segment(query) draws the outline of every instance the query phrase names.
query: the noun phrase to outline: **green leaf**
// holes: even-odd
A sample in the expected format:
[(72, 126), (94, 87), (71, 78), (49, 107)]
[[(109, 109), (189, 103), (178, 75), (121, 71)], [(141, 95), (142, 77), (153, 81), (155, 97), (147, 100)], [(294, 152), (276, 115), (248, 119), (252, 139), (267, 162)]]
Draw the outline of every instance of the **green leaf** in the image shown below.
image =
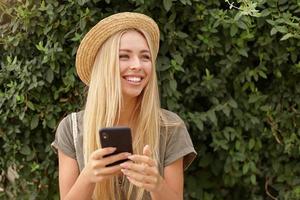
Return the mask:
[(271, 37), (272, 36), (276, 34), (278, 32), (276, 28), (274, 27), (273, 27), (270, 32)]
[(50, 118), (52, 119), (47, 120), (47, 126), (52, 129), (54, 129), (56, 125), (56, 120), (54, 118)]
[(27, 101), (26, 103), (28, 107), (32, 110), (35, 110), (35, 108), (32, 102), (31, 101)]
[(46, 80), (50, 83), (53, 81), (54, 75), (53, 71), (50, 69), (48, 69), (46, 73)]
[(246, 49), (242, 48), (238, 49), (239, 54), (245, 57), (248, 57), (248, 54)]
[(249, 148), (250, 150), (254, 148), (253, 147), (255, 146), (255, 141), (252, 137), (249, 142)]
[(187, 4), (187, 0), (180, 0), (180, 2), (184, 5), (186, 5)]
[(20, 151), (21, 154), (26, 155), (30, 155), (31, 153), (31, 149), (26, 145), (24, 145)]
[(250, 178), (252, 184), (255, 185), (256, 185), (256, 177), (253, 173)]
[(163, 0), (163, 5), (166, 11), (169, 11), (172, 6), (172, 1), (174, 0)]
[(282, 76), (282, 74), (280, 70), (279, 69), (275, 69), (273, 73), (274, 73), (277, 78), (281, 78)]
[(230, 117), (230, 111), (231, 111), (229, 107), (228, 106), (224, 106), (222, 110), (224, 114), (228, 117)]
[(207, 112), (207, 115), (211, 122), (215, 125), (217, 125), (217, 118), (215, 112), (212, 110), (211, 110)]
[(287, 3), (289, 1), (287, 0), (278, 0), (278, 4), (281, 5), (283, 5)]
[(279, 40), (282, 41), (286, 40), (294, 36), (293, 34), (289, 33), (286, 34)]
[(230, 141), (230, 136), (229, 132), (225, 131), (224, 134), (225, 137), (227, 141)]
[(261, 110), (265, 112), (269, 111), (270, 109), (271, 111), (271, 107), (268, 105), (263, 105), (265, 106), (261, 106), (260, 109)]
[(245, 160), (245, 155), (242, 153), (239, 152), (235, 153), (234, 157), (237, 161), (244, 162)]
[(265, 17), (270, 15), (271, 13), (272, 12), (268, 9), (264, 9), (260, 14), (261, 14), (261, 17)]
[(237, 21), (237, 23), (238, 27), (242, 29), (247, 30), (248, 28), (247, 24), (241, 20)]
[(36, 45), (35, 45), (38, 50), (44, 52), (48, 51), (47, 50), (44, 46), (43, 48), (43, 42), (42, 41), (38, 41), (40, 42)]
[(238, 139), (235, 143), (235, 148), (236, 150), (240, 150), (241, 144), (239, 140)]
[(237, 108), (238, 106), (235, 100), (234, 99), (230, 99), (228, 102), (229, 105), (233, 108)]
[(31, 130), (37, 127), (39, 122), (39, 116), (38, 115), (34, 115), (32, 119), (31, 120), (30, 126)]
[(81, 34), (75, 33), (74, 37), (70, 39), (72, 40), (70, 41), (75, 41), (73, 42), (80, 41), (82, 39), (82, 35)]
[(88, 1), (86, 0), (78, 0), (78, 4), (81, 6), (82, 6)]
[(176, 80), (172, 79), (170, 81), (170, 86), (171, 90), (176, 91), (177, 85), (177, 84)]
[(286, 33), (288, 30), (286, 26), (275, 26), (276, 30), (281, 33)]
[(243, 166), (243, 167), (242, 171), (243, 175), (247, 174), (247, 173), (249, 170), (249, 163), (245, 163)]
[(40, 165), (34, 162), (31, 166), (31, 172), (33, 172), (39, 169), (40, 169)]
[(184, 39), (188, 37), (189, 35), (183, 32), (179, 31), (178, 30), (177, 34), (179, 38)]
[(267, 79), (267, 76), (264, 71), (258, 71), (258, 73), (262, 78)]
[(195, 123), (197, 127), (200, 131), (203, 131), (204, 128), (203, 123), (201, 120), (199, 120)]
[(237, 13), (234, 18), (234, 21), (239, 21), (243, 14), (241, 13), (243, 12), (237, 12)]
[(259, 95), (254, 94), (250, 95), (248, 102), (250, 103), (254, 103), (258, 101), (261, 97), (260, 95)]
[(79, 24), (80, 30), (83, 30), (81, 31), (85, 30), (86, 24), (86, 20), (84, 18), (80, 20)]
[(230, 35), (231, 37), (235, 36), (238, 31), (238, 29), (236, 25), (234, 24), (232, 24), (230, 28)]
[(184, 61), (183, 57), (179, 54), (175, 54), (174, 57), (175, 61), (180, 65), (182, 65)]

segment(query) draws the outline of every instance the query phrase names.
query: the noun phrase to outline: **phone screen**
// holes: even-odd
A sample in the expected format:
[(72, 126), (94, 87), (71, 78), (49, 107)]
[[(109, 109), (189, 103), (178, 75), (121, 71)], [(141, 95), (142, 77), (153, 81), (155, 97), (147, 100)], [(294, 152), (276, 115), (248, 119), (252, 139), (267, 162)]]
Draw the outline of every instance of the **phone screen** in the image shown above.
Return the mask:
[[(133, 153), (132, 147), (132, 143), (131, 130), (129, 127), (106, 127), (108, 128), (103, 128), (99, 130), (100, 141), (102, 148), (109, 147), (117, 147), (116, 151), (111, 154), (105, 156), (105, 157), (113, 155), (120, 153), (125, 152)], [(106, 166), (111, 166), (119, 164), (128, 160), (129, 159), (124, 159), (126, 160), (121, 160), (111, 164), (110, 164)]]

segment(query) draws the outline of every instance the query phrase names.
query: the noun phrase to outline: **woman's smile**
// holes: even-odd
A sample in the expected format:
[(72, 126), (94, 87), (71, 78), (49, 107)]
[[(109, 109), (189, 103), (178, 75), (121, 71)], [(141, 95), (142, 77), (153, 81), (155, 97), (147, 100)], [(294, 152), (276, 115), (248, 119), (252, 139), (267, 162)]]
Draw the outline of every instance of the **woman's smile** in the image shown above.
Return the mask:
[(124, 78), (123, 79), (127, 80), (129, 84), (137, 85), (141, 84), (142, 80), (143, 80), (143, 76), (139, 75), (126, 75), (122, 77)]

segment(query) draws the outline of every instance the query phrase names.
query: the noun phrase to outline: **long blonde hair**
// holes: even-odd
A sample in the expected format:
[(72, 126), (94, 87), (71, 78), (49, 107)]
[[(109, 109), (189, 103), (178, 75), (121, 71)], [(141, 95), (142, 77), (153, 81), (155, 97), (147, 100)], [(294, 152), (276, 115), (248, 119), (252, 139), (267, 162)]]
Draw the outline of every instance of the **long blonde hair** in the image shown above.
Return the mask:
[[(128, 30), (123, 30), (113, 35), (103, 44), (96, 57), (92, 71), (88, 94), (85, 107), (83, 123), (83, 148), (85, 165), (87, 164), (89, 157), (96, 149), (101, 148), (98, 132), (99, 128), (115, 126), (119, 119), (122, 105), (122, 101), (121, 82), (119, 66), (119, 48), (121, 36)], [(144, 36), (148, 44), (151, 53), (152, 65), (152, 72), (148, 83), (138, 98), (135, 115), (133, 117), (134, 124), (132, 128), (133, 134), (133, 151), (137, 154), (142, 154), (144, 145), (148, 144), (153, 152), (152, 158), (159, 162), (159, 154), (158, 150), (160, 134), (160, 121), (161, 115), (160, 104), (154, 58), (152, 45), (146, 32), (140, 30), (136, 30)], [(96, 184), (95, 190), (93, 196), (94, 199), (120, 199), (120, 193), (121, 189), (116, 176), (115, 178), (108, 179)], [(128, 185), (127, 199), (131, 200), (135, 186), (126, 181)], [(136, 188), (135, 199), (143, 199), (144, 190), (140, 188)]]

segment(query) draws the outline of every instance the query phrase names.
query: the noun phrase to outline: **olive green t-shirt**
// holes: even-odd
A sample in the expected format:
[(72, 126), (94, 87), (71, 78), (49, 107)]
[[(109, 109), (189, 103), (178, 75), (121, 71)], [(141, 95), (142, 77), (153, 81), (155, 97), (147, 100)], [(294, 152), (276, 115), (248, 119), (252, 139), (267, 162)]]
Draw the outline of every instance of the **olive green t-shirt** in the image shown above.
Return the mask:
[[(178, 159), (183, 158), (184, 169), (186, 169), (196, 157), (196, 152), (194, 148), (190, 137), (185, 125), (178, 115), (172, 112), (163, 109), (162, 112), (166, 120), (170, 122), (180, 122), (175, 125), (165, 126), (167, 127), (161, 127), (159, 151), (160, 158), (159, 159), (159, 166), (158, 166), (160, 174), (163, 176), (163, 171), (165, 167), (171, 164)], [(81, 112), (76, 113), (77, 124), (77, 128), (78, 134), (76, 150), (75, 148), (72, 130), (73, 130), (71, 114), (65, 117), (59, 124), (56, 132), (55, 139), (52, 145), (55, 149), (58, 149), (68, 156), (76, 160), (80, 171), (84, 168), (83, 147), (83, 111), (79, 111)]]

